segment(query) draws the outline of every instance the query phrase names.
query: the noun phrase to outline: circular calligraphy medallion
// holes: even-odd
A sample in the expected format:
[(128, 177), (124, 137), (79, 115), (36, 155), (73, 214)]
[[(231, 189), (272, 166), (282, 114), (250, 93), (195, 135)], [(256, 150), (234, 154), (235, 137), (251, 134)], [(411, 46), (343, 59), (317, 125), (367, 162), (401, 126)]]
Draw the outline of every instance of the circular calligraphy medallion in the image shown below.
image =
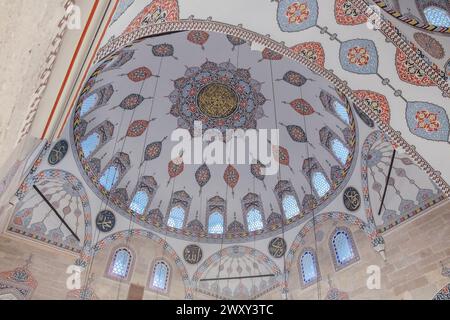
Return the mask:
[(352, 187), (348, 187), (344, 192), (343, 197), (344, 204), (346, 208), (350, 211), (357, 211), (360, 206), (361, 202), (361, 198), (359, 193), (356, 189)]
[(188, 263), (193, 265), (199, 263), (201, 260), (203, 255), (202, 250), (199, 246), (195, 245), (189, 245), (185, 247), (183, 254), (184, 260)]
[(270, 254), (275, 258), (280, 258), (285, 254), (286, 250), (287, 247), (286, 242), (283, 238), (278, 237), (276, 238), (275, 238), (270, 241), (268, 249)]
[(57, 164), (64, 158), (67, 153), (68, 149), (68, 145), (67, 141), (64, 140), (58, 141), (52, 149), (48, 157), (48, 161), (51, 166), (52, 164), (52, 166)]
[(225, 118), (229, 116), (234, 113), (237, 108), (238, 102), (238, 97), (234, 91), (228, 86), (224, 84), (214, 82), (206, 86), (201, 89), (198, 95), (198, 105), (201, 112), (210, 117), (215, 118)]
[(112, 212), (108, 210), (104, 210), (99, 213), (96, 218), (96, 225), (98, 229), (102, 232), (110, 232), (114, 228), (116, 221), (115, 216)]

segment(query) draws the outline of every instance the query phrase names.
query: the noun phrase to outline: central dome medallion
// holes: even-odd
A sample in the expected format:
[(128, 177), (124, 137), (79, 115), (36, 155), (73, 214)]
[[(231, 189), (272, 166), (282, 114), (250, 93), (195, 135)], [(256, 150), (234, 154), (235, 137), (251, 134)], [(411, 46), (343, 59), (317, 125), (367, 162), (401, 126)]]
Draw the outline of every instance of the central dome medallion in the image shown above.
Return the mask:
[[(117, 214), (117, 226), (125, 222), (119, 215), (146, 229), (172, 237), (198, 242), (225, 243), (245, 242), (275, 236), (297, 226), (330, 204), (346, 184), (354, 167), (357, 142), (356, 125), (350, 105), (323, 77), (300, 64), (278, 53), (285, 49), (278, 43), (271, 46), (278, 52), (269, 49), (253, 50), (268, 39), (236, 27), (232, 35), (219, 32), (195, 30), (172, 32), (174, 24), (158, 24), (160, 34), (148, 34), (103, 57), (93, 67), (75, 107), (72, 122), (73, 149), (84, 179), (107, 209)], [(183, 162), (184, 158), (173, 159), (172, 154), (179, 143), (176, 137), (181, 127), (193, 136), (196, 122), (202, 122), (203, 131), (216, 128), (227, 138), (226, 142), (218, 141), (220, 147), (229, 143), (227, 130), (247, 129), (248, 136), (257, 133), (258, 149), (272, 150), (273, 160), (280, 164), (277, 174), (263, 175), (264, 163), (234, 160), (212, 164), (195, 159), (197, 147), (194, 139), (192, 151), (185, 144), (179, 154), (194, 155), (193, 163)], [(217, 31), (223, 31), (221, 24), (205, 21), (196, 23)], [(213, 144), (204, 133), (200, 148), (205, 150)], [(279, 134), (279, 143), (274, 143), (271, 133), (274, 129)]]
[(202, 121), (204, 130), (217, 129), (225, 134), (227, 129), (257, 129), (257, 121), (265, 115), (262, 107), (267, 100), (261, 92), (261, 84), (252, 78), (249, 69), (238, 68), (230, 62), (216, 63), (211, 61), (207, 61), (199, 67), (191, 67), (186, 69), (185, 76), (174, 81), (175, 90), (169, 95), (173, 104), (170, 113), (179, 119), (179, 127), (189, 130), (193, 136), (194, 121)]
[(207, 85), (201, 89), (197, 99), (198, 101), (197, 103), (199, 107), (201, 112), (206, 115), (215, 118), (225, 118), (229, 116), (234, 113), (237, 108), (238, 104), (238, 98), (234, 90), (226, 85), (219, 83), (212, 83)]

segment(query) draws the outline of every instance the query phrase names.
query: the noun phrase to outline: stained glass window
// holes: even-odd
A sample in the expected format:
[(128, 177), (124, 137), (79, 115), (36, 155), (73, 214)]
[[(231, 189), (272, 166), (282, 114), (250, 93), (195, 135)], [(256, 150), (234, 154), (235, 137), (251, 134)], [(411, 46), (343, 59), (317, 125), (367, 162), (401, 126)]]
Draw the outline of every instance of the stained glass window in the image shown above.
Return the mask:
[(130, 205), (130, 209), (134, 211), (140, 215), (144, 214), (145, 209), (147, 206), (149, 199), (148, 194), (144, 191), (138, 191), (134, 196), (132, 201)]
[(169, 278), (169, 268), (167, 264), (163, 261), (157, 261), (153, 269), (153, 274), (152, 278), (151, 287), (155, 288), (156, 289), (166, 291)]
[(92, 109), (96, 104), (98, 99), (98, 95), (96, 94), (92, 94), (84, 100), (81, 107), (80, 116), (82, 117), (91, 111)]
[(288, 195), (283, 198), (282, 204), (284, 213), (287, 219), (290, 219), (300, 213), (300, 209), (299, 209), (297, 201), (293, 195)]
[(348, 233), (342, 230), (338, 230), (334, 235), (332, 241), (333, 247), (335, 254), (336, 260), (339, 265), (343, 265), (350, 261), (355, 257), (354, 252), (352, 247), (352, 243), (349, 237)]
[(182, 229), (184, 224), (185, 213), (184, 209), (178, 206), (171, 208), (167, 224), (168, 226), (173, 228)]
[(95, 132), (91, 134), (91, 135), (81, 142), (81, 147), (86, 158), (90, 156), (96, 149), (98, 146), (100, 142), (100, 135), (97, 133)]
[(102, 186), (108, 191), (110, 191), (114, 185), (115, 185), (119, 178), (119, 171), (116, 166), (110, 166), (103, 174), (100, 179), (99, 181)]
[(310, 251), (305, 251), (301, 257), (300, 262), (301, 270), (301, 274), (303, 281), (304, 285), (312, 282), (317, 279), (318, 275), (318, 274), (316, 266), (315, 255)]
[(328, 181), (322, 172), (315, 171), (312, 175), (312, 183), (315, 190), (319, 197), (322, 197), (327, 194), (327, 193), (330, 189), (330, 185)]
[(338, 159), (341, 164), (346, 164), (347, 160), (348, 160), (349, 152), (348, 148), (338, 139), (334, 138), (331, 143), (331, 147), (332, 151), (334, 154)]
[(214, 212), (209, 216), (208, 227), (208, 232), (211, 234), (222, 234), (224, 230), (224, 221), (223, 216), (222, 214), (218, 212)]
[(110, 274), (116, 277), (118, 277), (124, 279), (128, 277), (128, 275), (132, 259), (131, 252), (124, 248), (121, 248), (116, 251), (113, 258), (112, 263), (110, 270)]
[(263, 225), (262, 216), (261, 212), (257, 209), (256, 208), (252, 208), (247, 214), (247, 223), (249, 232), (251, 232), (263, 229)]
[(431, 7), (427, 7), (424, 11), (425, 16), (429, 24), (436, 25), (434, 26), (450, 27), (450, 16), (448, 12), (440, 8), (433, 6), (429, 6)]
[(347, 110), (343, 104), (336, 100), (335, 100), (333, 104), (335, 109), (335, 111), (338, 116), (342, 121), (348, 125), (350, 121), (349, 118), (349, 116)]

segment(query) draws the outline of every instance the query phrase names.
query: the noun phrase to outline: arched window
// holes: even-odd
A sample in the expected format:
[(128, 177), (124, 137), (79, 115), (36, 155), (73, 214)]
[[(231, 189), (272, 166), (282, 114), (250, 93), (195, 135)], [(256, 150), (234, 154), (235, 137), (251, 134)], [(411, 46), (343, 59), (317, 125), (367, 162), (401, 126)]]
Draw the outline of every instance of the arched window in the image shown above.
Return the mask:
[(305, 250), (300, 257), (300, 267), (301, 279), (304, 287), (311, 284), (317, 281), (319, 277), (319, 273), (316, 260), (316, 257), (313, 251), (314, 250)]
[(335, 156), (339, 161), (343, 165), (347, 163), (348, 158), (349, 154), (350, 153), (348, 148), (338, 139), (334, 138), (331, 142), (331, 149)]
[(322, 172), (317, 171), (312, 174), (312, 183), (314, 190), (315, 190), (319, 197), (321, 197), (325, 196), (330, 189), (330, 185), (328, 181)]
[(343, 104), (337, 100), (335, 100), (333, 104), (335, 111), (336, 114), (344, 123), (348, 125), (350, 122), (349, 116), (347, 110)]
[(147, 207), (149, 201), (149, 197), (145, 191), (138, 191), (134, 196), (130, 205), (130, 209), (139, 214), (139, 215), (143, 215), (146, 207)]
[(91, 110), (96, 104), (98, 100), (98, 96), (97, 94), (93, 94), (89, 96), (83, 101), (81, 108), (80, 115), (82, 117), (91, 111)]
[(178, 206), (172, 208), (169, 214), (168, 222), (167, 223), (168, 226), (173, 228), (182, 229), (184, 224), (185, 214), (185, 210), (182, 208)]
[(429, 24), (431, 24), (437, 26), (446, 27), (450, 27), (450, 17), (449, 13), (445, 10), (434, 6), (430, 6), (424, 9), (424, 14)]
[(96, 150), (100, 143), (101, 139), (100, 140), (100, 135), (96, 132), (94, 132), (81, 142), (81, 147), (83, 151), (85, 158), (87, 158)]
[(118, 248), (115, 252), (109, 268), (109, 275), (115, 278), (124, 279), (128, 278), (131, 267), (132, 260), (133, 258), (131, 252), (126, 248)]
[(224, 219), (222, 214), (218, 212), (214, 212), (209, 216), (208, 227), (208, 232), (211, 234), (223, 234), (224, 228)]
[(119, 178), (119, 171), (117, 167), (115, 166), (111, 166), (106, 170), (105, 170), (99, 181), (102, 186), (108, 191), (111, 191), (112, 187), (116, 184)]
[(353, 262), (359, 259), (350, 231), (345, 228), (337, 228), (331, 237), (330, 246), (333, 253), (334, 257), (335, 266), (337, 270), (348, 265)]
[(248, 231), (251, 232), (263, 229), (263, 223), (262, 216), (261, 212), (257, 209), (253, 208), (248, 211), (247, 215), (247, 219)]
[(152, 274), (150, 282), (150, 288), (158, 291), (167, 292), (169, 279), (170, 275), (170, 271), (169, 267), (167, 263), (161, 260), (155, 262), (152, 272)]
[(300, 210), (297, 201), (293, 195), (287, 195), (283, 197), (282, 204), (283, 210), (285, 215), (287, 219), (290, 219), (300, 213)]

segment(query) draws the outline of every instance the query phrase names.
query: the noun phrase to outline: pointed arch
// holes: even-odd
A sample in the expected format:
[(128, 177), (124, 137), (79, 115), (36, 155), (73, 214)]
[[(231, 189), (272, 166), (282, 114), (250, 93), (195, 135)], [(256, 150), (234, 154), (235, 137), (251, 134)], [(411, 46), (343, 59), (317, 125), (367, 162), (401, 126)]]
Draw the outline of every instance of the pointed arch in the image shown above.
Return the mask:
[(332, 233), (329, 240), (329, 244), (331, 253), (332, 253), (334, 266), (336, 271), (338, 271), (359, 260), (359, 256), (358, 251), (351, 232), (348, 228), (344, 227), (337, 227)]
[(86, 135), (82, 139), (80, 143), (83, 153), (85, 158), (89, 159), (94, 154), (103, 146), (111, 140), (114, 132), (114, 126), (110, 121), (105, 121), (93, 129)]
[(169, 262), (162, 258), (155, 260), (152, 264), (151, 270), (150, 279), (148, 283), (148, 288), (153, 291), (166, 294), (168, 293), (171, 274), (171, 270)]

